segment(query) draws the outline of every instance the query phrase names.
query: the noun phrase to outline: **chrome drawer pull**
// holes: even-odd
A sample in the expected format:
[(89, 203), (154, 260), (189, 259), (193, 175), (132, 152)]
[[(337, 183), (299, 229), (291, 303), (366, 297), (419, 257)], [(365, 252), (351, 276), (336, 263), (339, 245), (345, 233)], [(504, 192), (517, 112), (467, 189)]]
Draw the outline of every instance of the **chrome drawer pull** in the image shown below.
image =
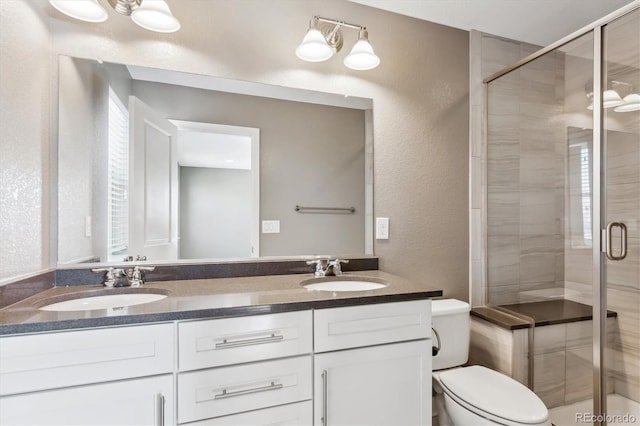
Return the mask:
[(226, 389), (223, 389), (222, 393), (214, 395), (214, 399), (220, 399), (246, 395), (249, 394), (267, 391), (277, 390), (283, 388), (283, 384), (277, 384), (273, 382), (270, 383), (272, 384), (265, 386), (244, 390), (228, 392)]
[(261, 344), (267, 343), (271, 343), (281, 341), (285, 338), (282, 334), (272, 333), (270, 336), (240, 340), (230, 340), (225, 339), (221, 342), (215, 344), (215, 349), (223, 349), (239, 347)]
[(156, 394), (156, 401), (158, 413), (157, 414), (158, 426), (165, 426), (165, 399), (164, 395), (160, 394)]
[(323, 370), (321, 374), (322, 380), (322, 414), (321, 421), (324, 426), (328, 426), (328, 370)]

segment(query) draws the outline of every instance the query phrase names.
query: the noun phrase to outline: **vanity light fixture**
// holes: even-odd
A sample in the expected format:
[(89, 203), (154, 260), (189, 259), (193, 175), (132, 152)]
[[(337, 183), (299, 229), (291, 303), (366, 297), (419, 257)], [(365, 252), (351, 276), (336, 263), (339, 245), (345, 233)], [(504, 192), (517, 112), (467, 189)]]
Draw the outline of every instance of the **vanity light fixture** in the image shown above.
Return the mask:
[[(616, 107), (623, 104), (624, 102), (623, 100), (617, 92), (618, 91), (612, 90), (607, 90), (603, 92), (602, 100), (603, 108), (607, 109), (609, 108)], [(589, 110), (593, 110), (593, 100), (588, 107)]]
[(635, 93), (631, 93), (623, 98), (624, 103), (614, 108), (614, 112), (623, 112), (640, 111), (640, 94)]
[(152, 31), (168, 33), (178, 31), (181, 27), (179, 22), (172, 14), (168, 6), (164, 0), (143, 0), (139, 7), (132, 11), (131, 16), (132, 20), (138, 25), (144, 28)]
[(99, 4), (97, 0), (49, 0), (50, 4), (56, 9), (62, 13), (76, 19), (95, 23), (107, 21), (108, 16), (107, 11)]
[[(167, 33), (176, 31), (180, 29), (180, 23), (172, 14), (168, 5), (164, 0), (108, 0), (109, 5), (117, 12), (126, 16), (130, 16), (134, 22), (141, 27), (151, 31)], [(59, 11), (73, 18), (89, 22), (103, 22), (107, 20), (108, 16), (107, 11), (99, 4), (98, 0), (49, 0), (50, 4)]]
[[(610, 85), (613, 89), (604, 90), (602, 98), (602, 104), (604, 109), (613, 108), (613, 111), (618, 112), (627, 112), (640, 110), (640, 94), (632, 93), (633, 86), (631, 84), (619, 81), (611, 81)], [(593, 110), (593, 93), (591, 92), (586, 95), (591, 101), (587, 109)], [(628, 93), (623, 99), (619, 93), (623, 87), (622, 93)]]
[(344, 60), (345, 66), (355, 70), (367, 70), (372, 69), (378, 66), (380, 62), (379, 57), (375, 54), (371, 45), (368, 39), (368, 33), (365, 27), (336, 20), (317, 16), (313, 16), (310, 21), (309, 28), (301, 44), (297, 47), (296, 54), (300, 59), (311, 62), (319, 62), (324, 61), (330, 58), (342, 48), (343, 42), (343, 38), (340, 28), (343, 27), (357, 29), (359, 32), (358, 40)]

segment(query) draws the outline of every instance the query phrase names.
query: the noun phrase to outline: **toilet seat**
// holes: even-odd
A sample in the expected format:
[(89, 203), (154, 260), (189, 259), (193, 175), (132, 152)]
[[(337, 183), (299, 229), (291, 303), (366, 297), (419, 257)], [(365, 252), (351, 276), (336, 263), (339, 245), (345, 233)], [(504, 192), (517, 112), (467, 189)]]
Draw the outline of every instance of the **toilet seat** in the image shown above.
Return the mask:
[(442, 387), (443, 391), (459, 404), (469, 410), (494, 422), (506, 425), (533, 425), (544, 424), (548, 418), (548, 411), (543, 402), (527, 387), (505, 375), (481, 366), (471, 366), (439, 372), (437, 378)]

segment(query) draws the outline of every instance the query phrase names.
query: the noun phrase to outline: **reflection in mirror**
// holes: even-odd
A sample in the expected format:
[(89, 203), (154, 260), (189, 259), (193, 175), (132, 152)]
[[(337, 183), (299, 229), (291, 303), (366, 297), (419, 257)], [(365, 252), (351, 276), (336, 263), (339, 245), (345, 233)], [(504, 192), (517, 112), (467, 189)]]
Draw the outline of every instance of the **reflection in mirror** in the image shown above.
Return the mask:
[[(121, 262), (125, 260), (147, 260), (151, 262), (174, 262), (181, 259), (212, 259), (329, 254), (339, 256), (372, 254), (371, 216), (372, 100), (225, 79), (61, 56), (59, 60), (58, 163), (58, 264)], [(354, 207), (354, 211), (326, 210), (295, 211), (296, 205), (319, 207)]]
[(592, 204), (591, 200), (592, 188), (591, 178), (592, 174), (592, 130), (573, 127), (568, 127), (568, 143), (569, 215), (569, 225), (571, 248), (576, 249), (590, 249), (592, 245)]
[[(588, 128), (581, 128), (569, 126), (568, 131), (568, 142), (569, 224), (571, 249), (591, 249), (593, 243), (592, 234), (592, 194), (593, 184), (591, 180), (593, 163), (593, 130)], [(633, 133), (614, 130), (606, 130), (608, 170), (614, 170), (607, 175), (607, 192), (612, 200), (625, 190), (621, 182), (640, 158), (640, 144), (637, 135)]]

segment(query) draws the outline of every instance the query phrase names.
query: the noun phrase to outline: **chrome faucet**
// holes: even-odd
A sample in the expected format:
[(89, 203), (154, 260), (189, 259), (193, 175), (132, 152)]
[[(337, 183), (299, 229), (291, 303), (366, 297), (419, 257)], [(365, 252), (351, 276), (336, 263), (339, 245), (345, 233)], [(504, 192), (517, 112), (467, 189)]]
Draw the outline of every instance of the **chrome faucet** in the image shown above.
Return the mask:
[(335, 259), (330, 261), (329, 263), (329, 267), (332, 271), (334, 276), (338, 276), (342, 275), (341, 263), (348, 263), (349, 261), (350, 260), (345, 260), (339, 259)]
[(346, 260), (337, 259), (331, 260), (328, 258), (323, 258), (319, 259), (312, 260), (305, 262), (309, 265), (315, 265), (315, 269), (314, 274), (317, 277), (333, 276), (337, 276), (342, 275), (341, 263), (347, 263), (350, 261)]
[(103, 285), (108, 288), (119, 287), (123, 286), (122, 282), (122, 278), (124, 275), (124, 270), (120, 268), (109, 267), (107, 268), (100, 268), (92, 269), (91, 271), (96, 273), (105, 272)]
[(155, 267), (135, 266), (135, 267), (127, 269), (126, 274), (127, 279), (130, 287), (141, 287), (144, 283), (144, 276), (143, 271), (151, 271), (155, 270)]
[(144, 282), (144, 278), (143, 271), (153, 271), (156, 267), (136, 266), (126, 270), (119, 268), (110, 267), (106, 268), (100, 268), (92, 269), (92, 272), (105, 272), (103, 285), (108, 288), (129, 286), (130, 287), (141, 287)]

